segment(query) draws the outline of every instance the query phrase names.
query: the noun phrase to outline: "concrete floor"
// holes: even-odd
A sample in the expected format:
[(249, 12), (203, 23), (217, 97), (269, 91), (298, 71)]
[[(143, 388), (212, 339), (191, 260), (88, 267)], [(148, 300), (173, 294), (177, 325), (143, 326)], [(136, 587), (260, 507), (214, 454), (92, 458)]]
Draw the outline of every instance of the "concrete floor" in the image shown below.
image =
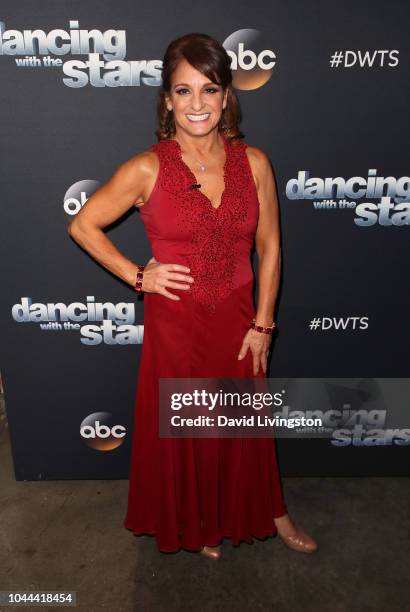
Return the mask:
[[(194, 553), (182, 552), (175, 554), (159, 553), (152, 537), (136, 537), (122, 527), (127, 498), (127, 481), (81, 481), (15, 482), (13, 473), (8, 428), (3, 426), (0, 430), (1, 499), (0, 514), (0, 590), (72, 590), (77, 592), (77, 610), (86, 612), (113, 611), (132, 611), (153, 612), (181, 610), (238, 612), (274, 610), (278, 612), (338, 612), (402, 611), (410, 609), (410, 480), (401, 478), (372, 478), (364, 479), (336, 478), (284, 479), (284, 490), (288, 506), (296, 520), (317, 539), (320, 549), (312, 555), (302, 554), (288, 549), (278, 537), (234, 548), (227, 538), (223, 545), (223, 557), (216, 562)], [(0, 607), (1, 611), (14, 611), (15, 607)], [(23, 610), (39, 610), (33, 606)]]

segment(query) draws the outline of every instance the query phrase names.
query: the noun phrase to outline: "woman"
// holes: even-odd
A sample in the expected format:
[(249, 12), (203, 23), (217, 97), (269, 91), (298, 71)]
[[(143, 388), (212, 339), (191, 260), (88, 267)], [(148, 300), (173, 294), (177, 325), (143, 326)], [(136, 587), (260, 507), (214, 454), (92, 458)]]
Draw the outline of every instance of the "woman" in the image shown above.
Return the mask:
[[(154, 534), (160, 551), (196, 550), (215, 560), (220, 557), (222, 537), (230, 537), (233, 544), (278, 534), (290, 548), (309, 553), (318, 548), (314, 540), (292, 522), (283, 499), (273, 438), (161, 438), (158, 433), (159, 378), (265, 377), (280, 270), (278, 207), (272, 171), (267, 156), (260, 150), (242, 143), (238, 126), (240, 114), (238, 101), (233, 90), (229, 56), (221, 45), (208, 35), (195, 33), (179, 37), (169, 45), (163, 60), (162, 85), (158, 100), (158, 143), (123, 163), (112, 176), (86, 203), (70, 226), (70, 235), (103, 265), (144, 295), (144, 334), (138, 380), (127, 514), (123, 525), (137, 534)], [(134, 205), (139, 208), (154, 254), (145, 266), (137, 265), (121, 254), (101, 230)], [(249, 255), (255, 238), (259, 263), (258, 310), (253, 307), (252, 288), (254, 279)]]

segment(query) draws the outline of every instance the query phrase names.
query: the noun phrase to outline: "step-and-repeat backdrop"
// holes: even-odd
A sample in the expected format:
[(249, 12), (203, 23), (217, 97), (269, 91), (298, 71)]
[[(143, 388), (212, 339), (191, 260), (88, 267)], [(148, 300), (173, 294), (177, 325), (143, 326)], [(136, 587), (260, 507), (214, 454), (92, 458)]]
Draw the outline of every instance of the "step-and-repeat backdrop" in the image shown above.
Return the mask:
[[(409, 69), (408, 4), (398, 1), (367, 0), (338, 2), (290, 0), (243, 2), (209, 0), (204, 4), (118, 0), (114, 4), (94, 1), (56, 3), (3, 0), (0, 18), (1, 128), (1, 362), (16, 478), (30, 480), (69, 478), (124, 478), (128, 476), (137, 375), (143, 336), (144, 305), (131, 288), (101, 266), (71, 239), (66, 228), (93, 192), (127, 159), (155, 142), (155, 108), (164, 50), (172, 39), (189, 32), (205, 32), (217, 38), (231, 55), (234, 85), (242, 107), (244, 140), (268, 153), (275, 172), (280, 203), (283, 272), (276, 314), (279, 331), (274, 338), (268, 376), (287, 380), (286, 415), (302, 406), (322, 416), (328, 435), (316, 438), (307, 433), (277, 441), (282, 475), (400, 475), (409, 474), (409, 260)], [(126, 256), (139, 264), (151, 258), (150, 247), (138, 210), (134, 208), (106, 231), (109, 237)]]

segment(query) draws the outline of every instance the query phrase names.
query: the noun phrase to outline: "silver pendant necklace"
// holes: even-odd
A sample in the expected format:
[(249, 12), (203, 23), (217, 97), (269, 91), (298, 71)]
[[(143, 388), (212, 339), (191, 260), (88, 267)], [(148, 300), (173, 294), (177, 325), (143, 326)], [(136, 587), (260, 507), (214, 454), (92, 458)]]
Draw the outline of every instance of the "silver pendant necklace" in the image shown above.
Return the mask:
[(199, 165), (199, 167), (201, 172), (205, 172), (206, 171), (206, 167), (204, 163), (202, 162), (197, 158), (195, 158)]
[(199, 168), (201, 172), (205, 172), (207, 169), (206, 165), (200, 160), (197, 157), (193, 156), (194, 158), (197, 162), (199, 166)]

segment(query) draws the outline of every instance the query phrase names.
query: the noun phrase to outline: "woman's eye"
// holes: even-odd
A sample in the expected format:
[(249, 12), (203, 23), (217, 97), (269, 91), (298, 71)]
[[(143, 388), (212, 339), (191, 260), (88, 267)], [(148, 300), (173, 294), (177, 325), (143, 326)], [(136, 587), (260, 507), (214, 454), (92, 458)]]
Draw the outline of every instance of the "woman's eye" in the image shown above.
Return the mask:
[[(219, 89), (212, 87), (206, 88), (206, 92), (216, 93), (218, 90)], [(182, 88), (175, 91), (177, 92), (175, 93), (179, 94), (183, 94), (183, 93), (188, 91), (188, 89), (186, 88)]]

